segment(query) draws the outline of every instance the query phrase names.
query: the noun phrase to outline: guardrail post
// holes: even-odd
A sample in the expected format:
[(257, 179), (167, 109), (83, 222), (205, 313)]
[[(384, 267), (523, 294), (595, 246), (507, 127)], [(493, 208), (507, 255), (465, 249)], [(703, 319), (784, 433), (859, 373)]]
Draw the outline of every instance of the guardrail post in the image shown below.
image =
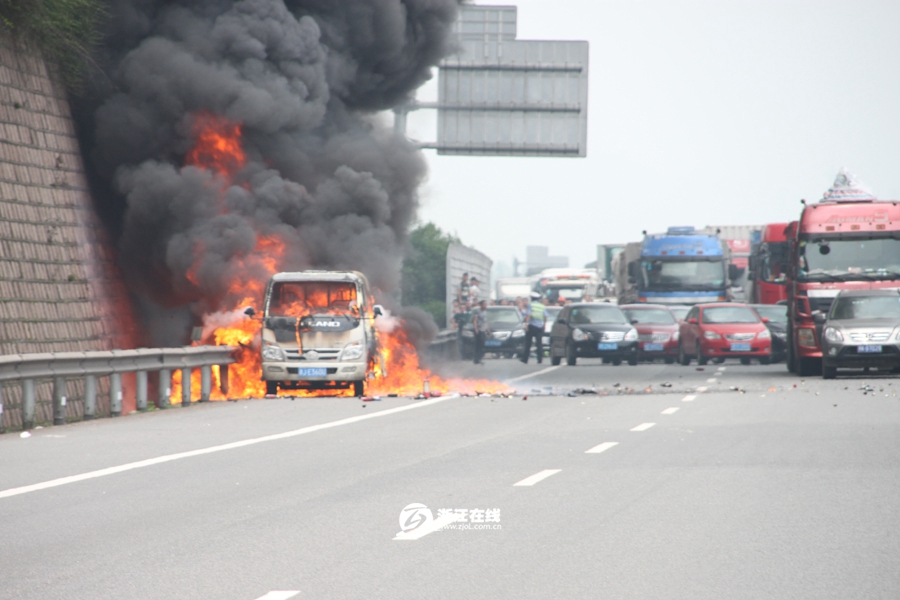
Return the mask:
[(171, 388), (171, 371), (168, 369), (161, 369), (159, 373), (158, 400), (157, 404), (161, 408), (167, 408), (171, 406), (170, 402)]
[(110, 376), (110, 414), (114, 417), (121, 416), (122, 410), (122, 381), (120, 373), (112, 373)]
[(229, 365), (225, 364), (219, 365), (220, 381), (220, 392), (227, 397), (229, 393)]
[(63, 377), (54, 377), (53, 406), (54, 413), (53, 418), (53, 425), (57, 426), (66, 424), (66, 406), (67, 402), (66, 391), (66, 379)]
[(85, 382), (84, 417), (84, 420), (92, 420), (95, 418), (96, 408), (97, 386), (97, 380), (96, 375), (85, 375)]
[(148, 407), (148, 375), (146, 371), (136, 371), (136, 407), (138, 411), (145, 412)]
[(187, 407), (191, 405), (191, 380), (192, 368), (186, 367), (181, 369), (182, 377), (182, 407)]
[(22, 406), (23, 416), (23, 430), (33, 429), (35, 420), (35, 385), (33, 379), (27, 379), (22, 382), (23, 396), (23, 402)]
[(201, 391), (200, 402), (207, 402), (210, 400), (211, 386), (211, 366), (205, 365), (201, 367)]

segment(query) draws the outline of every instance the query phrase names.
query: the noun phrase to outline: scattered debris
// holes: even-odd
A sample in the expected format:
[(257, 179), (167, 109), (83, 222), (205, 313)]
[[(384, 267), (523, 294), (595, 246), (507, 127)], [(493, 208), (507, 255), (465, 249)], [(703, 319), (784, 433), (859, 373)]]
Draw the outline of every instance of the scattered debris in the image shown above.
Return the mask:
[(696, 367), (695, 370), (698, 371), (705, 371), (705, 368), (703, 367)]
[(31, 437), (31, 433), (27, 431), (22, 431), (24, 432), (20, 433), (20, 438), (26, 438)]
[(672, 386), (672, 384), (668, 382), (664, 382), (660, 384), (661, 387), (666, 388), (671, 388)]

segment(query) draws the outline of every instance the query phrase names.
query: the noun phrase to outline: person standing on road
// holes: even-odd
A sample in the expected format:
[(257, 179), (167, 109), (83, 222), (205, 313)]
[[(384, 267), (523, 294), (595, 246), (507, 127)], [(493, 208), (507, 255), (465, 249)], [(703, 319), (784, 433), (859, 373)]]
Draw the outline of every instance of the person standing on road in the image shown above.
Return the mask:
[(482, 364), (482, 360), (485, 352), (485, 340), (490, 331), (486, 313), (487, 303), (485, 300), (481, 300), (472, 315), (472, 320), (474, 331), (474, 343), (473, 360), (474, 364)]
[(543, 338), (545, 318), (545, 306), (542, 302), (542, 297), (540, 293), (536, 292), (532, 292), (528, 311), (526, 336), (524, 344), (523, 354), (519, 359), (526, 365), (530, 356), (532, 341), (535, 340), (537, 362), (542, 364), (543, 354)]

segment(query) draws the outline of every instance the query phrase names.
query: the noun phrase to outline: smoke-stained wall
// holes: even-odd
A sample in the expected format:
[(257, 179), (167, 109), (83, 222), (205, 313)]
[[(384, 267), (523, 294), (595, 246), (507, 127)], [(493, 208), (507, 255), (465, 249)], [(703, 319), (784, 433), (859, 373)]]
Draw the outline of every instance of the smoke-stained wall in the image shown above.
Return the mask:
[[(277, 270), (361, 269), (376, 287), (388, 293), (397, 287), (407, 232), (417, 210), (416, 190), (427, 172), (423, 155), (376, 113), (405, 99), (430, 76), (430, 68), (451, 51), (450, 30), (457, 13), (457, 0), (110, 0), (108, 36), (96, 59), (104, 74), (93, 79), (78, 106), (79, 127), (94, 187), (121, 253), (121, 263), (153, 345), (179, 345), (203, 314), (233, 308), (246, 294), (235, 282), (268, 279), (269, 273), (254, 257), (264, 239), (267, 249), (277, 247)], [(240, 125), (246, 161), (236, 173), (223, 174), (190, 164), (184, 159), (196, 142), (197, 122), (212, 117)]]
[[(104, 245), (86, 185), (81, 157), (66, 97), (37, 51), (14, 40), (0, 27), (0, 354), (40, 352), (96, 350), (131, 347), (129, 304), (123, 282), (118, 277), (111, 246)], [(20, 390), (17, 385), (4, 388), (3, 427), (20, 426), (18, 407)], [(38, 386), (37, 421), (52, 419), (49, 384)], [(81, 416), (80, 392), (72, 382), (68, 416)]]

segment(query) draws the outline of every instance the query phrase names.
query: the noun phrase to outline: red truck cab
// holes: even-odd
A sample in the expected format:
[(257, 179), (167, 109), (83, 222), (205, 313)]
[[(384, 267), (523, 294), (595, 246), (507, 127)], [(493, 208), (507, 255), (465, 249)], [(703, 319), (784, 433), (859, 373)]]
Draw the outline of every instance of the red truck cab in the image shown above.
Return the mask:
[(821, 201), (813, 204), (805, 204), (799, 220), (790, 224), (786, 231), (790, 246), (790, 262), (787, 275), (788, 312), (787, 359), (788, 369), (802, 376), (814, 375), (820, 371), (822, 354), (820, 338), (822, 318), (816, 319), (817, 314), (827, 313), (833, 300), (841, 290), (900, 288), (900, 201), (880, 201), (857, 185), (849, 175), (842, 171), (832, 187)]
[(748, 278), (751, 283), (749, 298), (750, 304), (774, 304), (787, 299), (787, 291), (786, 278), (789, 260), (789, 246), (785, 231), (789, 223), (775, 223), (766, 225), (762, 232), (760, 243), (753, 248), (750, 258)]

